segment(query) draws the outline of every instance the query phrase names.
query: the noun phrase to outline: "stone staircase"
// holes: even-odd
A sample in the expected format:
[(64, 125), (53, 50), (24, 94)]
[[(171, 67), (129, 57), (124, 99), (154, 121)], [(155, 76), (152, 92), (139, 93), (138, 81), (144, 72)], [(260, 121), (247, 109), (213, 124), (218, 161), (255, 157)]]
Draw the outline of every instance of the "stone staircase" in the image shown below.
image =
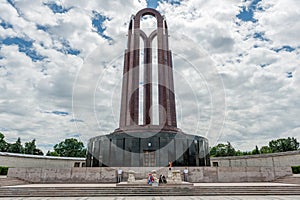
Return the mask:
[(5, 186), (21, 185), (28, 184), (28, 182), (15, 178), (13, 178), (1, 176), (0, 181), (0, 187)]
[(294, 185), (296, 186), (205, 186), (183, 187), (170, 187), (166, 186), (152, 187), (147, 186), (125, 187), (112, 187), (114, 186), (106, 187), (56, 187), (52, 185), (48, 187), (1, 187), (0, 190), (0, 197), (86, 197), (109, 196), (178, 196), (206, 196), (249, 195), (300, 195), (300, 186)]
[(281, 183), (295, 184), (299, 184), (300, 186), (300, 174), (293, 174), (292, 176), (288, 176), (280, 178), (275, 180), (274, 182)]

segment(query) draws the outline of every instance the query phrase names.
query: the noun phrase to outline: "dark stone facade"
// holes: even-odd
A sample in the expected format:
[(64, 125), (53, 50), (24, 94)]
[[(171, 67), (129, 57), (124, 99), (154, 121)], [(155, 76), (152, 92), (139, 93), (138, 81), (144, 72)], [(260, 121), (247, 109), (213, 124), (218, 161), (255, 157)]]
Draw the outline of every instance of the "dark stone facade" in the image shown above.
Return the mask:
[[(165, 132), (163, 131), (156, 134), (149, 132), (139, 132), (127, 134), (128, 133), (114, 133), (107, 135), (95, 137), (90, 139), (88, 148), (87, 165), (89, 167), (94, 167), (105, 166), (116, 167), (120, 166), (125, 167), (157, 167), (168, 166), (168, 162), (172, 161), (174, 166), (209, 166), (210, 162), (208, 150), (208, 139), (198, 136), (190, 135), (180, 132)], [(154, 156), (154, 160), (145, 163), (145, 157), (149, 153)], [(141, 137), (134, 137), (135, 134)], [(153, 136), (146, 137), (150, 135)]]
[[(172, 53), (169, 47), (168, 38), (169, 36), (167, 23), (164, 17), (157, 11), (151, 8), (147, 8), (139, 11), (136, 15), (132, 17), (129, 23), (128, 38), (127, 48), (124, 54), (124, 65), (122, 85), (121, 103), (119, 128), (109, 135), (99, 136), (90, 139), (88, 145), (88, 149), (86, 165), (89, 167), (112, 166), (135, 167), (163, 167), (168, 165), (169, 161), (173, 162), (173, 166), (210, 166), (208, 140), (204, 137), (193, 135), (189, 135), (182, 132), (177, 126), (173, 73)], [(153, 112), (151, 108), (153, 107), (153, 88), (155, 85), (152, 80), (153, 66), (153, 52), (152, 44), (155, 37), (157, 40), (157, 67), (158, 83), (156, 87), (158, 87), (158, 124), (153, 124)], [(157, 28), (148, 36), (140, 27), (141, 18), (146, 15), (150, 15), (156, 18), (157, 22)], [(139, 85), (142, 81), (143, 85), (143, 110), (139, 106), (140, 98), (139, 94), (140, 90)], [(140, 70), (143, 69), (143, 80), (139, 80)], [(139, 124), (141, 115), (142, 115), (143, 123)], [(144, 54), (144, 58), (140, 58), (141, 52)], [(139, 59), (143, 59), (141, 63)], [(142, 69), (140, 65), (144, 65)]]

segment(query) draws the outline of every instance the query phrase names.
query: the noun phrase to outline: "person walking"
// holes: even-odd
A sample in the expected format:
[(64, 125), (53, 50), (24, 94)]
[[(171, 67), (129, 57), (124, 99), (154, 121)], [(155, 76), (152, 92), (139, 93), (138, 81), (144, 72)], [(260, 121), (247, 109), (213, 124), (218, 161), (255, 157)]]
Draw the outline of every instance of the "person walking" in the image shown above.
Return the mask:
[(184, 170), (183, 169), (184, 177), (184, 181), (187, 182), (188, 180), (188, 170), (186, 166)]

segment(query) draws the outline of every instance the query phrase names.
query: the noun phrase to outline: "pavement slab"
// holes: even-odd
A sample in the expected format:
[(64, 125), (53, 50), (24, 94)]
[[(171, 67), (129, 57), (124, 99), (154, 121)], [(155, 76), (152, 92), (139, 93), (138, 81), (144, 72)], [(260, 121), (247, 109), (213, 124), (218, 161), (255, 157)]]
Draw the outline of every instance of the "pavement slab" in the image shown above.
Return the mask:
[(62, 197), (39, 197), (31, 198), (33, 197), (25, 198), (21, 197), (15, 198), (0, 198), (2, 200), (62, 200), (60, 199), (67, 200), (296, 200), (300, 199), (300, 196), (203, 196), (199, 197), (195, 196), (189, 197), (191, 196), (183, 196), (185, 197), (180, 196), (158, 197), (143, 197), (138, 196), (134, 197)]

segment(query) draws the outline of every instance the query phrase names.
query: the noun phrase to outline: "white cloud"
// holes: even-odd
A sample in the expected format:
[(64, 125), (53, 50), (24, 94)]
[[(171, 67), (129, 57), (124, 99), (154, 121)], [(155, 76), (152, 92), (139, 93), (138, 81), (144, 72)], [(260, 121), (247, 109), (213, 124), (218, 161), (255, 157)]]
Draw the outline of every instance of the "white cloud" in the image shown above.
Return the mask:
[(274, 45), (279, 46), (288, 44), (296, 47), (300, 45), (300, 40), (297, 33), (299, 31), (300, 27), (298, 20), (300, 16), (299, 9), (299, 1), (295, 0), (288, 0), (286, 1), (282, 0), (278, 0), (274, 2), (262, 1), (262, 6), (266, 8), (265, 12), (259, 12), (254, 16), (259, 20), (258, 30), (261, 30), (265, 32), (267, 37), (274, 41)]

